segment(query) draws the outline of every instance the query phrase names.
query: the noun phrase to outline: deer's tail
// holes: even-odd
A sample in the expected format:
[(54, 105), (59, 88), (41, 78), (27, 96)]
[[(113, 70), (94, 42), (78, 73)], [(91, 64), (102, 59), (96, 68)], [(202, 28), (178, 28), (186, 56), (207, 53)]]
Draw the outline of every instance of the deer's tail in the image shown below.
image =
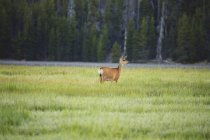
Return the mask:
[(102, 77), (103, 73), (103, 69), (101, 68), (99, 69), (98, 70), (99, 77), (100, 79), (100, 83), (104, 82), (103, 81)]

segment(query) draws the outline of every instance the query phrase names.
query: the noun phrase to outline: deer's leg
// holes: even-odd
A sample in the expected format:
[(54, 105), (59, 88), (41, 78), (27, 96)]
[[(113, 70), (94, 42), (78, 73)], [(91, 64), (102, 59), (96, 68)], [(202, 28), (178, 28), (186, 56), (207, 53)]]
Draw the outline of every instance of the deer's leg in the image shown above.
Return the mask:
[(100, 83), (102, 83), (102, 78), (103, 77), (99, 76)]
[(104, 82), (104, 78), (102, 74), (101, 77), (100, 82), (103, 83)]
[(115, 80), (113, 78), (110, 79), (111, 83)]
[(113, 81), (115, 81), (117, 84), (118, 79), (115, 74)]
[(100, 82), (101, 83), (103, 83), (103, 76), (101, 75), (99, 76)]

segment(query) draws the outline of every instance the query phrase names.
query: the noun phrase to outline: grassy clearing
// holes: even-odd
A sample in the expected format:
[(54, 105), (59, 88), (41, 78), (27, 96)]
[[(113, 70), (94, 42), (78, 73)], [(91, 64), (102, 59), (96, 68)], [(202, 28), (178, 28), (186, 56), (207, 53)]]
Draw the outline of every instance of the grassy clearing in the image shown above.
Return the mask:
[(47, 67), (7, 66), (0, 65), (0, 139), (91, 139), (185, 139), (210, 139), (210, 71), (207, 69), (200, 69), (138, 68), (124, 68), (118, 84), (112, 83), (99, 84), (99, 81), (96, 68), (62, 67)]

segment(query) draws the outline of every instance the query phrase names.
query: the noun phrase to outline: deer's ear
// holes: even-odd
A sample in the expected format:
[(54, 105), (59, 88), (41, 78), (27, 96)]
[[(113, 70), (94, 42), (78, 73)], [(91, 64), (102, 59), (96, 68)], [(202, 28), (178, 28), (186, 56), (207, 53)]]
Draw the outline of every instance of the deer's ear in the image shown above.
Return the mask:
[(122, 56), (121, 58), (124, 60), (126, 60), (127, 56)]

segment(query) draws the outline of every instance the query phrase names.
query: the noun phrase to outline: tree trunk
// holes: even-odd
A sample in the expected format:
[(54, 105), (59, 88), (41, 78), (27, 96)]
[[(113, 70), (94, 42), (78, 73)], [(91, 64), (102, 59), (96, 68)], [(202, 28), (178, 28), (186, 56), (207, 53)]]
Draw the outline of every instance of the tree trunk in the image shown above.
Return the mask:
[(123, 46), (124, 44), (123, 49), (123, 55), (127, 54), (126, 51), (127, 37), (127, 29), (128, 15), (128, 1), (130, 0), (125, 0), (124, 3), (125, 3), (124, 16), (124, 42)]
[(124, 46), (123, 50), (123, 54), (125, 57), (127, 53), (126, 52), (127, 37), (127, 27), (125, 27), (124, 40)]
[(68, 19), (69, 18), (73, 17), (74, 13), (74, 7), (73, 9), (74, 3), (74, 1), (72, 0), (68, 0), (67, 14)]
[(161, 54), (162, 50), (162, 40), (164, 39), (164, 35), (165, 21), (165, 2), (162, 2), (162, 10), (160, 19), (159, 23), (158, 27), (159, 25), (159, 30), (158, 28), (159, 32), (159, 35), (157, 43), (156, 60), (157, 59), (158, 61), (162, 61), (162, 52)]

